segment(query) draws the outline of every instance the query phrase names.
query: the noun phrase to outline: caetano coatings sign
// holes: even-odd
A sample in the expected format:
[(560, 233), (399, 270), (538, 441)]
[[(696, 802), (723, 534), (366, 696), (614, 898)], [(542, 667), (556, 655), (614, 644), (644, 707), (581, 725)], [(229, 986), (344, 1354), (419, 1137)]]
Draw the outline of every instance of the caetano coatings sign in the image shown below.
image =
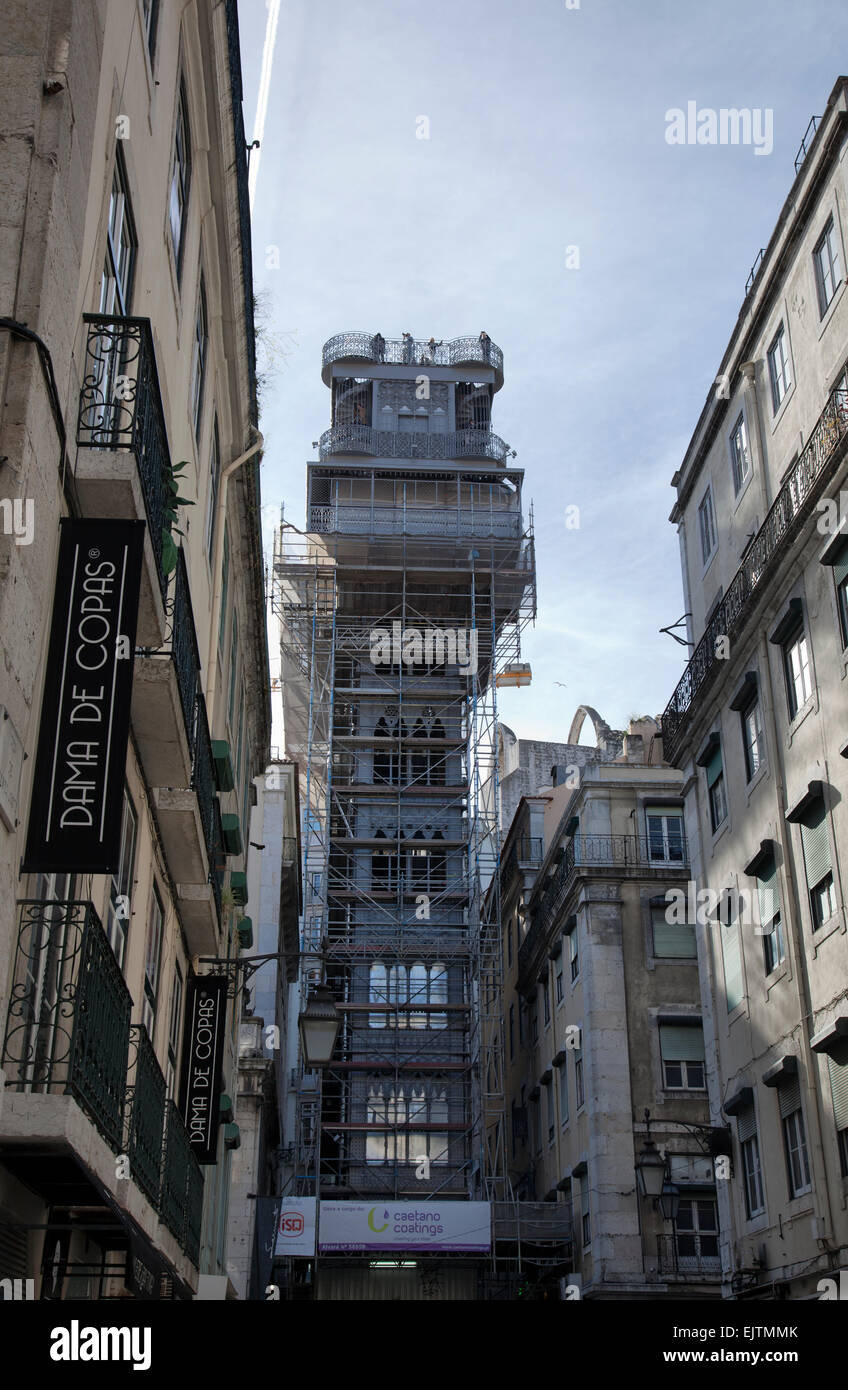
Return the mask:
[(121, 811), (128, 735), (145, 522), (62, 519), (55, 592), (25, 857), (23, 871), (97, 873), (117, 869), (120, 850)]
[(217, 1144), (220, 1114), (219, 1099), (226, 1018), (228, 980), (226, 976), (204, 976), (190, 980), (188, 990), (180, 1108), (184, 1119), (192, 1152), (200, 1164), (214, 1164), (217, 1160)]

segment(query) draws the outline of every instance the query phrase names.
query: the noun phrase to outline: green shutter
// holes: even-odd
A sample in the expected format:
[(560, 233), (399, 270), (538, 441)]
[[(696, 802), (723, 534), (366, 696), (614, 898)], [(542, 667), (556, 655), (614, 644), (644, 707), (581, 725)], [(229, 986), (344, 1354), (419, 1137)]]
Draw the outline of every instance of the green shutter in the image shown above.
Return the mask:
[(712, 787), (722, 773), (723, 769), (721, 745), (720, 744), (709, 760), (706, 766), (707, 787)]
[(843, 1040), (828, 1058), (828, 1063), (834, 1111), (835, 1128), (839, 1131), (848, 1128), (848, 1040)]
[(674, 1025), (660, 1023), (660, 1042), (663, 1061), (705, 1061), (705, 1056), (703, 1030), (701, 1025)]
[(661, 907), (652, 908), (653, 930), (653, 954), (657, 957), (694, 958), (696, 954), (695, 932), (692, 924), (667, 923), (665, 915), (665, 909)]
[(801, 834), (808, 885), (811, 889), (822, 880), (831, 868), (831, 862), (827, 826), (826, 808), (822, 800), (801, 825)]
[(721, 927), (721, 938), (725, 983), (725, 992), (727, 1012), (732, 1012), (743, 999), (743, 984), (741, 946), (738, 928), (735, 923)]
[(757, 877), (759, 898), (760, 920), (761, 925), (766, 926), (771, 923), (780, 910), (780, 903), (777, 878), (777, 868), (773, 855), (765, 865), (762, 871)]

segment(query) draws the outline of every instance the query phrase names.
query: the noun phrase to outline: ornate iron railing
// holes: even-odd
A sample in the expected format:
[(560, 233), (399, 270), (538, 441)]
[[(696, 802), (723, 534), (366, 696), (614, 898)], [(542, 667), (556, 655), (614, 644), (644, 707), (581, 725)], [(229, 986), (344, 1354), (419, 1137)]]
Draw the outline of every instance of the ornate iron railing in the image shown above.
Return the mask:
[(127, 1129), (125, 1143), (133, 1178), (157, 1209), (159, 1205), (162, 1176), (162, 1137), (164, 1132), (167, 1085), (146, 1030), (142, 1025), (133, 1025), (131, 1029), (130, 1068), (127, 1080)]
[(322, 366), (326, 367), (338, 361), (386, 362), (391, 364), (453, 366), (476, 364), (490, 366), (499, 374), (503, 374), (503, 352), (493, 341), (481, 341), (479, 337), (468, 336), (441, 343), (431, 348), (426, 340), (380, 339), (380, 335), (355, 332), (337, 334), (323, 346)]
[(164, 648), (154, 650), (142, 649), (146, 655), (173, 661), (188, 743), (192, 750), (196, 724), (195, 705), (199, 687), (200, 660), (184, 553), (180, 547), (166, 605), (166, 639)]
[(195, 1265), (199, 1262), (203, 1191), (203, 1175), (192, 1151), (185, 1125), (177, 1106), (169, 1100), (166, 1109), (166, 1124), (164, 1138), (160, 1214), (162, 1220)]
[(478, 510), (377, 505), (373, 507), (336, 504), (310, 506), (310, 530), (319, 533), (330, 533), (374, 535), (470, 536), (518, 539), (522, 533), (522, 517), (519, 511)]
[(90, 901), (21, 901), (17, 945), (3, 1053), (9, 1085), (21, 1091), (70, 1094), (78, 1101), (116, 1154), (122, 1146), (132, 1000), (100, 920)]
[(688, 869), (688, 848), (684, 837), (668, 846), (655, 837), (631, 835), (577, 835), (572, 837), (563, 849), (562, 856), (553, 876), (534, 909), (532, 923), (520, 947), (518, 955), (519, 972), (527, 969), (539, 945), (544, 938), (581, 870), (610, 867), (620, 870), (638, 867), (641, 872), (656, 871), (661, 874)]
[(786, 480), (705, 630), (662, 717), (663, 748), (666, 760), (673, 764), (692, 713), (696, 699), (724, 665), (719, 655), (719, 639), (736, 637), (750, 617), (760, 593), (766, 588), (786, 548), (812, 513), (813, 508), (843, 451), (842, 446), (848, 430), (848, 392), (842, 387), (832, 393), (807, 443)]
[(135, 454), (149, 530), (163, 599), (167, 589), (167, 577), (161, 565), (171, 463), (149, 319), (85, 314), (83, 319), (88, 325), (84, 376), (80, 393), (77, 428), (78, 446), (113, 450), (130, 450)]
[(721, 1273), (721, 1261), (718, 1251), (717, 1234), (692, 1232), (688, 1233), (679, 1232), (674, 1235), (656, 1235), (658, 1273), (668, 1275), (719, 1278)]
[(191, 784), (196, 793), (209, 861), (211, 866), (215, 840), (214, 815), (216, 803), (214, 764), (205, 701), (202, 695), (198, 693), (195, 704), (192, 775)]
[(212, 836), (209, 857), (209, 879), (216, 905), (219, 925), (221, 921), (223, 884), (226, 867), (225, 849), (223, 839), (222, 819), (219, 800), (216, 796), (213, 803), (212, 822)]
[(332, 426), (320, 436), (318, 457), (322, 460), (339, 453), (365, 454), (373, 457), (410, 459), (449, 460), (464, 458), (487, 458), (505, 466), (508, 450), (507, 445), (499, 436), (485, 429), (472, 429), (440, 433), (383, 430), (360, 424)]

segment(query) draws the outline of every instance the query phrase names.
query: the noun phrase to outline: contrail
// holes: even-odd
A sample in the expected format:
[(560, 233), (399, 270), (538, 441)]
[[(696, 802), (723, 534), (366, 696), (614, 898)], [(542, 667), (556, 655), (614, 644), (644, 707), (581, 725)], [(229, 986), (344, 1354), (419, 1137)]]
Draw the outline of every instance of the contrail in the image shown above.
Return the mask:
[[(263, 50), (261, 72), (253, 134), (253, 141), (262, 141), (265, 127), (270, 87), (270, 82), (279, 16), (282, 0), (270, 0)], [(250, 162), (249, 179), (249, 205), (252, 213), (261, 154), (261, 147), (252, 151)]]

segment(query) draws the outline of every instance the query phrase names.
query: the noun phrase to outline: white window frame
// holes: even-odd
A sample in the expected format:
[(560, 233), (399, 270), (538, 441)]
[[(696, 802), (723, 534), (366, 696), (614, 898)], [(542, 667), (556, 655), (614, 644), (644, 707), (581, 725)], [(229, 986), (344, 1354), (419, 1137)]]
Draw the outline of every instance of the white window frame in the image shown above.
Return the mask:
[[(717, 533), (714, 500), (711, 482), (705, 490), (698, 505), (697, 513), (702, 562), (704, 573), (709, 566), (717, 550)], [(711, 533), (711, 538), (706, 537), (704, 522), (706, 517)], [(711, 539), (711, 543), (709, 550), (704, 549), (706, 539)]]
[(740, 411), (729, 437), (729, 444), (731, 463), (731, 472), (735, 498), (739, 497), (752, 471), (752, 462), (746, 422), (744, 411)]

